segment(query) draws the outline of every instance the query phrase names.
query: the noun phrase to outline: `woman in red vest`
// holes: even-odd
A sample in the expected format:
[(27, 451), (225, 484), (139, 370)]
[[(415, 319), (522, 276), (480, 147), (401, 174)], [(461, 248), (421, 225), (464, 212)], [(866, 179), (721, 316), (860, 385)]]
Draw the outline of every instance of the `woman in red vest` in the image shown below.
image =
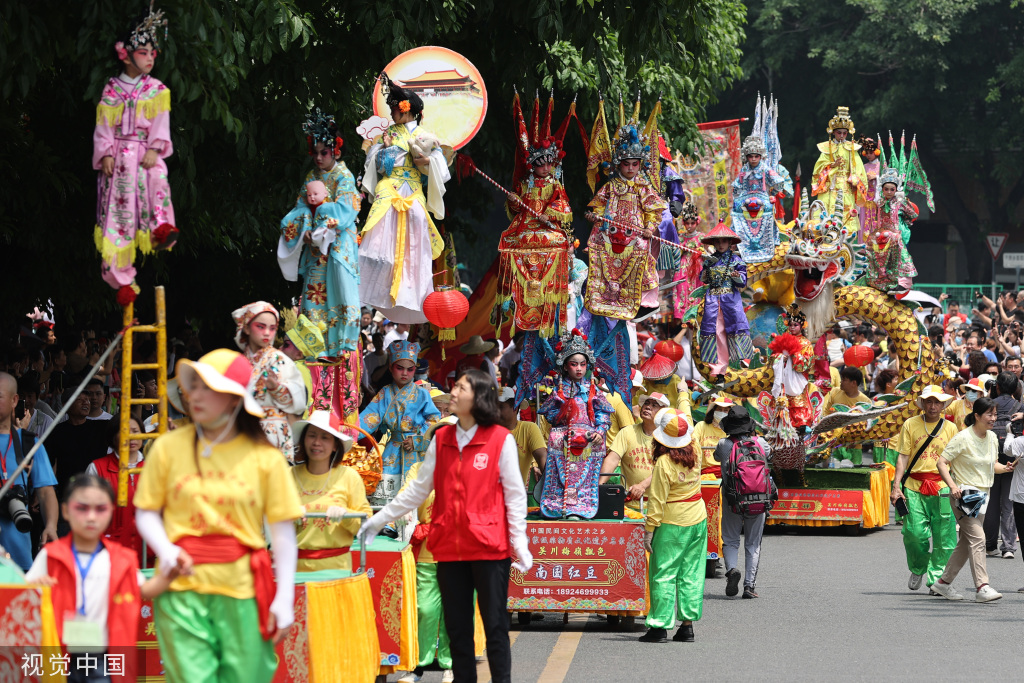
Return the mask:
[[(135, 511), (133, 500), (139, 474), (129, 474), (127, 485), (127, 505), (123, 507), (117, 506), (114, 511), (111, 522), (107, 530), (106, 537), (134, 550), (141, 563), (143, 543), (135, 525)], [(98, 476), (109, 484), (116, 495), (119, 483), (118, 476), (120, 467), (119, 454), (120, 435), (119, 431), (120, 415), (115, 415), (109, 420), (111, 439), (111, 443), (106, 455), (90, 463), (86, 469), (86, 473)], [(132, 438), (129, 442), (129, 468), (142, 467), (143, 457), (141, 450), (142, 440)], [(137, 420), (133, 416), (129, 421), (131, 435), (140, 434), (142, 430)]]
[[(53, 611), (62, 645), (71, 655), (68, 680), (72, 683), (110, 679), (103, 676), (103, 668), (89, 668), (88, 662), (104, 661), (104, 653), (121, 660), (128, 680), (133, 680), (136, 669), (136, 642), (142, 597), (152, 599), (165, 591), (176, 574), (158, 575), (140, 585), (137, 559), (134, 552), (103, 537), (116, 507), (113, 490), (107, 482), (93, 475), (86, 474), (73, 477), (64, 496), (62, 512), (71, 529), (71, 534), (43, 546), (26, 575), (27, 582), (50, 586)], [(67, 623), (73, 616), (74, 628)]]
[(526, 537), (526, 497), (519, 468), (518, 449), (509, 431), (500, 425), (496, 387), (490, 375), (478, 370), (468, 370), (458, 379), (451, 392), (449, 409), (459, 422), (438, 428), (426, 451), (417, 478), (403, 489), (390, 504), (362, 525), (363, 542), (368, 545), (384, 526), (417, 508), (432, 491), (436, 491), (427, 546), (437, 562), (437, 572), (446, 629), (449, 635), (455, 681), (473, 683), (477, 680), (474, 647), (474, 589), (477, 594), (486, 637), (488, 660), (493, 683), (511, 682), (511, 656), (508, 635), (507, 596), (510, 565), (526, 574), (533, 564)]

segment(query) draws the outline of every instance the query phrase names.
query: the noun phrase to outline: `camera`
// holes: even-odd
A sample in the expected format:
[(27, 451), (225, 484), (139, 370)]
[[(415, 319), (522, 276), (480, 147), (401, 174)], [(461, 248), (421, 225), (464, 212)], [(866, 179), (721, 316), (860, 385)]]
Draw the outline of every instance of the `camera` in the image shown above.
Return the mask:
[(33, 520), (27, 509), (28, 497), (25, 488), (20, 485), (13, 485), (0, 501), (0, 513), (5, 515), (14, 522), (17, 531), (24, 533), (29, 533), (33, 525)]
[(1009, 430), (1013, 437), (1017, 437), (1024, 436), (1024, 420), (1017, 420), (1009, 422)]

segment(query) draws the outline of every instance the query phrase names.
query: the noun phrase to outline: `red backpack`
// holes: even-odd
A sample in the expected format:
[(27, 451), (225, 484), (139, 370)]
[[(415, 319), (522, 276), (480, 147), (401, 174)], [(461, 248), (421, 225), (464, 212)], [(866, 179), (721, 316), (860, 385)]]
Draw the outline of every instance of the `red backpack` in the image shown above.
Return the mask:
[(745, 517), (750, 517), (769, 512), (778, 498), (777, 489), (770, 476), (766, 456), (758, 441), (752, 437), (748, 437), (734, 441), (726, 468), (729, 478), (730, 485), (724, 488), (724, 495), (732, 511)]

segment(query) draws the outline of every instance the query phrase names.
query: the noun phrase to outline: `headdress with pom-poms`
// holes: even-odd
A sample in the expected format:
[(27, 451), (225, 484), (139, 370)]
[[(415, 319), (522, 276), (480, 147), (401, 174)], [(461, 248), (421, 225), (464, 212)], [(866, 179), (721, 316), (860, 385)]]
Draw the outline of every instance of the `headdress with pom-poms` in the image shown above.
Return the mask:
[(698, 209), (691, 201), (688, 200), (683, 203), (683, 207), (679, 217), (684, 221), (696, 221), (699, 223), (701, 219)]
[(163, 28), (164, 40), (168, 36), (168, 22), (162, 10), (154, 10), (154, 0), (151, 0), (148, 14), (144, 16), (140, 20), (123, 39), (115, 43), (115, 49), (118, 59), (125, 59), (127, 55), (148, 44), (152, 45), (153, 48), (157, 48), (160, 29)]
[(806, 323), (806, 315), (796, 303), (792, 303), (785, 311), (783, 315), (787, 323), (795, 321), (803, 325)]
[(556, 367), (562, 368), (567, 360), (572, 356), (578, 354), (584, 355), (588, 359), (588, 363), (592, 368), (595, 364), (596, 360), (592, 350), (588, 343), (587, 338), (579, 329), (573, 328), (569, 334), (562, 336), (555, 346), (556, 355), (555, 362)]
[(586, 145), (584, 132), (576, 114), (576, 104), (574, 98), (565, 117), (552, 135), (551, 128), (553, 120), (554, 99), (552, 90), (542, 119), (539, 92), (535, 97), (531, 120), (528, 127), (524, 116), (518, 91), (516, 90), (513, 101), (513, 119), (517, 140), (513, 178), (513, 187), (517, 188), (522, 180), (532, 176), (531, 167), (537, 160), (546, 160), (556, 165), (552, 176), (559, 180), (561, 176), (561, 164), (565, 156), (564, 139), (571, 120), (575, 118)]
[(657, 141), (659, 137), (658, 116), (661, 112), (660, 98), (652, 110), (645, 125), (640, 125), (641, 100), (639, 93), (631, 115), (627, 120), (624, 104), (620, 95), (618, 123), (613, 136), (606, 119), (603, 96), (599, 101), (598, 114), (593, 127), (588, 148), (587, 178), (592, 191), (596, 189), (599, 172), (608, 175), (614, 172), (623, 159), (641, 159), (641, 176), (657, 191), (661, 193), (661, 170), (662, 162)]
[(860, 146), (860, 153), (866, 163), (868, 162), (875, 161), (881, 154), (878, 141), (870, 137), (861, 135), (858, 139), (858, 142)]
[(340, 154), (343, 144), (343, 140), (338, 134), (338, 128), (333, 115), (324, 113), (316, 106), (306, 117), (305, 121), (302, 125), (302, 130), (306, 134), (309, 154), (313, 156), (316, 143), (321, 143), (326, 147), (332, 149), (335, 155)]

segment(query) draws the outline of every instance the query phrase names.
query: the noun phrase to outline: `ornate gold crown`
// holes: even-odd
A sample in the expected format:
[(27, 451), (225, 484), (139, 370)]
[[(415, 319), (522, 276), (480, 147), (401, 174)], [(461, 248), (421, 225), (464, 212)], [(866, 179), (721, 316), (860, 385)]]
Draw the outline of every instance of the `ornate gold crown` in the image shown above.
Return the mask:
[(827, 132), (830, 136), (835, 129), (847, 129), (849, 134), (853, 135), (856, 131), (854, 124), (849, 114), (849, 108), (844, 106), (838, 106), (835, 117), (832, 117), (828, 123)]

